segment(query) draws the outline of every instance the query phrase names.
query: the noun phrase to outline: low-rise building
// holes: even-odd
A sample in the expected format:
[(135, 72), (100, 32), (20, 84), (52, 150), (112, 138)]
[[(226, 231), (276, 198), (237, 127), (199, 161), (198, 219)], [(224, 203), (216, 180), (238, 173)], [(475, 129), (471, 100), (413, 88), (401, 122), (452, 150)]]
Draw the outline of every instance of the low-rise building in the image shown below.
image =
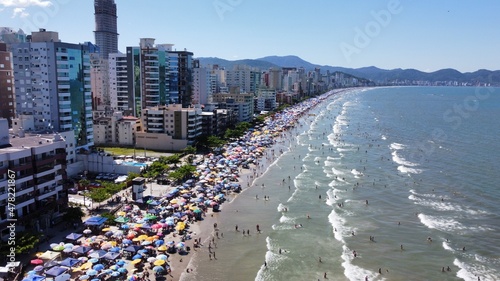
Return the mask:
[(202, 132), (202, 112), (201, 107), (187, 108), (182, 108), (182, 104), (171, 104), (166, 106), (150, 107), (142, 110), (142, 117), (143, 131), (137, 133), (136, 142), (136, 147), (141, 148), (168, 151), (181, 150), (187, 146), (194, 144), (195, 140)]
[(140, 130), (140, 119), (132, 116), (125, 116), (120, 112), (114, 112), (112, 116), (108, 117), (105, 116), (94, 119), (93, 129), (94, 131), (94, 143), (97, 145), (110, 145), (129, 146), (133, 146), (135, 142), (136, 132)]

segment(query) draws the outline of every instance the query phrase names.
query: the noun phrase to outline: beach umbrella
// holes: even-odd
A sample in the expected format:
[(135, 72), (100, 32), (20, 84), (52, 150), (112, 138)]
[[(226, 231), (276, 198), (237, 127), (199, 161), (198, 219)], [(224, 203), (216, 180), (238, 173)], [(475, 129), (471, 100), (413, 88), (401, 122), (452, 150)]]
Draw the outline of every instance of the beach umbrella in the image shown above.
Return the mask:
[(123, 260), (120, 260), (116, 262), (116, 265), (121, 266), (125, 265), (127, 263)]
[(60, 251), (64, 250), (64, 245), (58, 245), (54, 247), (51, 249), (55, 251)]
[(140, 259), (134, 259), (131, 263), (135, 265), (136, 264), (141, 263), (142, 260)]
[(128, 229), (131, 227), (127, 224), (124, 224), (120, 227), (123, 229)]
[(129, 271), (125, 268), (119, 268), (117, 271), (121, 273), (126, 273)]
[(158, 260), (165, 260), (165, 262), (168, 258), (168, 256), (164, 254), (159, 254), (161, 255), (157, 255), (156, 258)]
[(146, 241), (148, 240), (144, 241), (140, 244), (144, 246), (152, 244), (152, 242), (150, 241)]
[(116, 277), (120, 276), (121, 273), (117, 271), (115, 271), (110, 274), (112, 277)]
[(35, 267), (34, 270), (35, 271), (39, 272), (37, 271), (43, 271), (44, 269), (45, 268), (41, 265), (39, 265)]
[(157, 240), (154, 242), (156, 246), (160, 246), (164, 244), (164, 240)]
[(40, 265), (44, 263), (43, 260), (39, 259), (34, 259), (30, 261), (31, 264), (36, 265)]
[(171, 247), (175, 245), (175, 242), (173, 241), (169, 241), (165, 244), (169, 247)]
[(88, 260), (93, 263), (96, 263), (92, 261), (95, 259), (102, 258), (107, 252), (103, 250), (96, 250), (91, 253), (87, 256), (94, 259)]
[(137, 275), (134, 275), (130, 276), (125, 280), (130, 281), (135, 281), (139, 280), (139, 279)]
[(132, 259), (132, 260), (141, 259), (143, 258), (143, 256), (139, 254), (137, 254), (133, 256)]
[(41, 281), (46, 279), (46, 277), (34, 274), (35, 275), (30, 275), (27, 277), (21, 280), (24, 281)]
[(111, 248), (107, 251), (111, 252), (116, 253), (120, 252), (121, 248), (120, 247), (116, 247), (116, 246)]
[(30, 270), (32, 271), (29, 271), (25, 274), (28, 276), (32, 275), (36, 275), (38, 273), (34, 270)]
[(155, 262), (157, 259), (154, 257), (149, 257), (148, 259), (147, 257), (147, 262)]
[(99, 260), (98, 258), (97, 258), (92, 258), (87, 261), (90, 263), (95, 264), (100, 261)]
[(93, 266), (93, 269), (97, 271), (103, 270), (105, 267), (103, 264), (97, 264)]
[(121, 216), (117, 218), (116, 217), (115, 222), (121, 223), (125, 223), (129, 222), (130, 219), (122, 216)]
[(78, 280), (86, 280), (90, 279), (90, 276), (88, 275), (83, 275), (79, 277)]
[(93, 232), (89, 229), (86, 229), (82, 232), (85, 234), (90, 234)]
[(159, 249), (156, 250), (161, 251), (167, 251), (168, 250), (166, 246), (164, 245), (161, 246), (157, 248)]
[(158, 265), (154, 267), (153, 266), (153, 271), (156, 273), (163, 272), (165, 270), (162, 266)]
[(98, 274), (98, 273), (97, 271), (93, 269), (90, 269), (86, 271), (86, 275), (90, 276), (94, 276)]
[(106, 232), (111, 231), (111, 228), (107, 227), (100, 230), (103, 232)]
[(175, 246), (178, 248), (184, 248), (185, 247), (185, 243), (184, 242), (180, 242)]
[(166, 261), (161, 259), (159, 259), (153, 262), (153, 264), (157, 266), (160, 266), (166, 263)]

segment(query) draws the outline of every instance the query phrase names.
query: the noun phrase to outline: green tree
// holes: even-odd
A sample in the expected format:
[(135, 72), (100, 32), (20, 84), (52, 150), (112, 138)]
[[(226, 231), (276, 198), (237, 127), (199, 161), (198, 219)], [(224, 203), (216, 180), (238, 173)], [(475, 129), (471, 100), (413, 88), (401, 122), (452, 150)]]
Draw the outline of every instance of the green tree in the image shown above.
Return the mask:
[(133, 180), (133, 179), (138, 177), (141, 175), (138, 173), (132, 172), (128, 172), (127, 178), (126, 180), (127, 182)]
[(224, 145), (225, 143), (225, 141), (220, 138), (216, 136), (209, 136), (207, 139), (207, 146), (212, 150), (218, 147), (220, 147)]
[(84, 216), (84, 214), (80, 207), (70, 207), (66, 209), (66, 213), (63, 216), (63, 220), (67, 222), (73, 222), (75, 221), (80, 222), (82, 217)]
[(92, 200), (94, 202), (100, 203), (104, 201), (110, 197), (110, 195), (105, 188), (93, 188), (86, 196)]
[(194, 166), (188, 164), (180, 167), (176, 170), (170, 173), (169, 173), (168, 177), (173, 180), (178, 182), (186, 179), (192, 176), (196, 169)]
[(112, 214), (108, 212), (105, 212), (101, 214), (101, 217), (107, 218), (106, 224), (111, 226), (112, 225), (116, 225), (117, 223), (115, 222), (116, 216), (115, 216)]
[(80, 187), (81, 187), (85, 190), (89, 187), (90, 183), (90, 181), (86, 179), (81, 179), (79, 182)]
[(196, 148), (192, 146), (187, 146), (187, 147), (183, 149), (183, 152), (185, 155), (196, 154)]
[[(15, 242), (15, 253), (20, 255), (21, 254), (25, 254), (30, 252), (39, 243), (40, 239), (40, 235), (29, 232), (17, 232)], [(0, 243), (0, 255), (3, 257), (10, 253), (10, 248), (14, 246), (7, 243)]]

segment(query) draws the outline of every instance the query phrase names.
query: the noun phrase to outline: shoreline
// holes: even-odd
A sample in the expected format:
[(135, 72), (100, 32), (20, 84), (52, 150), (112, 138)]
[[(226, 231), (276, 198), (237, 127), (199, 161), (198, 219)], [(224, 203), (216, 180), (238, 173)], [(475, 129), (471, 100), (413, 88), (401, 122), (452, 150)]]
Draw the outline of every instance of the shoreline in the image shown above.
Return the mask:
[[(251, 191), (256, 187), (255, 182), (265, 175), (272, 165), (278, 161), (282, 156), (290, 151), (297, 130), (302, 127), (301, 121), (308, 117), (307, 113), (314, 109), (319, 104), (332, 95), (337, 95), (352, 90), (351, 88), (348, 89), (340, 89), (337, 91), (328, 92), (329, 94), (323, 99), (297, 116), (293, 122), (294, 123), (276, 137), (274, 137), (274, 143), (265, 149), (265, 153), (258, 159), (257, 163), (250, 165), (249, 169), (242, 169), (238, 182), (242, 185), (242, 192), (234, 194), (229, 197), (231, 200), (222, 204), (221, 211), (223, 211), (229, 207), (228, 204), (232, 204), (234, 200), (241, 197), (243, 193)], [(173, 279), (183, 281), (196, 280), (197, 268), (199, 264), (209, 262), (201, 259), (200, 254), (206, 255), (208, 252), (206, 243), (191, 257), (189, 261), (183, 268), (179, 276), (180, 279)], [(211, 227), (215, 221), (220, 225), (225, 223), (219, 220), (217, 213), (210, 222), (205, 220), (198, 224), (201, 230), (201, 235), (209, 237), (204, 241), (211, 239), (214, 235), (214, 231)], [(281, 147), (287, 147), (288, 151), (280, 151), (275, 149)], [(186, 274), (186, 268), (192, 269), (192, 272)], [(223, 243), (223, 237), (219, 240)], [(251, 173), (254, 170), (256, 174)]]

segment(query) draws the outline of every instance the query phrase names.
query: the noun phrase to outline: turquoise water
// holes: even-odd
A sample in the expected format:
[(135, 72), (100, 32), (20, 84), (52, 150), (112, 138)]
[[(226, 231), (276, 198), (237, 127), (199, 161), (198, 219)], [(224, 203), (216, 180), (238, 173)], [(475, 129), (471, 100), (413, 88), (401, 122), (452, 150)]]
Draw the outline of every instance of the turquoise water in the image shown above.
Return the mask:
[[(209, 261), (203, 250), (198, 253), (195, 272), (183, 280), (324, 280), (324, 273), (331, 280), (458, 280), (500, 280), (500, 233), (499, 208), (500, 191), (497, 187), (500, 175), (496, 160), (500, 158), (500, 88), (401, 87), (397, 88), (358, 89), (331, 97), (307, 115), (287, 139), (275, 147), (276, 159), (263, 175), (233, 201), (223, 206), (223, 210), (218, 216), (220, 232), (225, 236), (217, 241), (217, 261)], [(250, 229), (252, 235), (244, 236), (235, 230), (235, 224), (241, 229)], [(256, 223), (263, 230), (256, 234)], [(268, 195), (270, 200), (261, 200)]]

